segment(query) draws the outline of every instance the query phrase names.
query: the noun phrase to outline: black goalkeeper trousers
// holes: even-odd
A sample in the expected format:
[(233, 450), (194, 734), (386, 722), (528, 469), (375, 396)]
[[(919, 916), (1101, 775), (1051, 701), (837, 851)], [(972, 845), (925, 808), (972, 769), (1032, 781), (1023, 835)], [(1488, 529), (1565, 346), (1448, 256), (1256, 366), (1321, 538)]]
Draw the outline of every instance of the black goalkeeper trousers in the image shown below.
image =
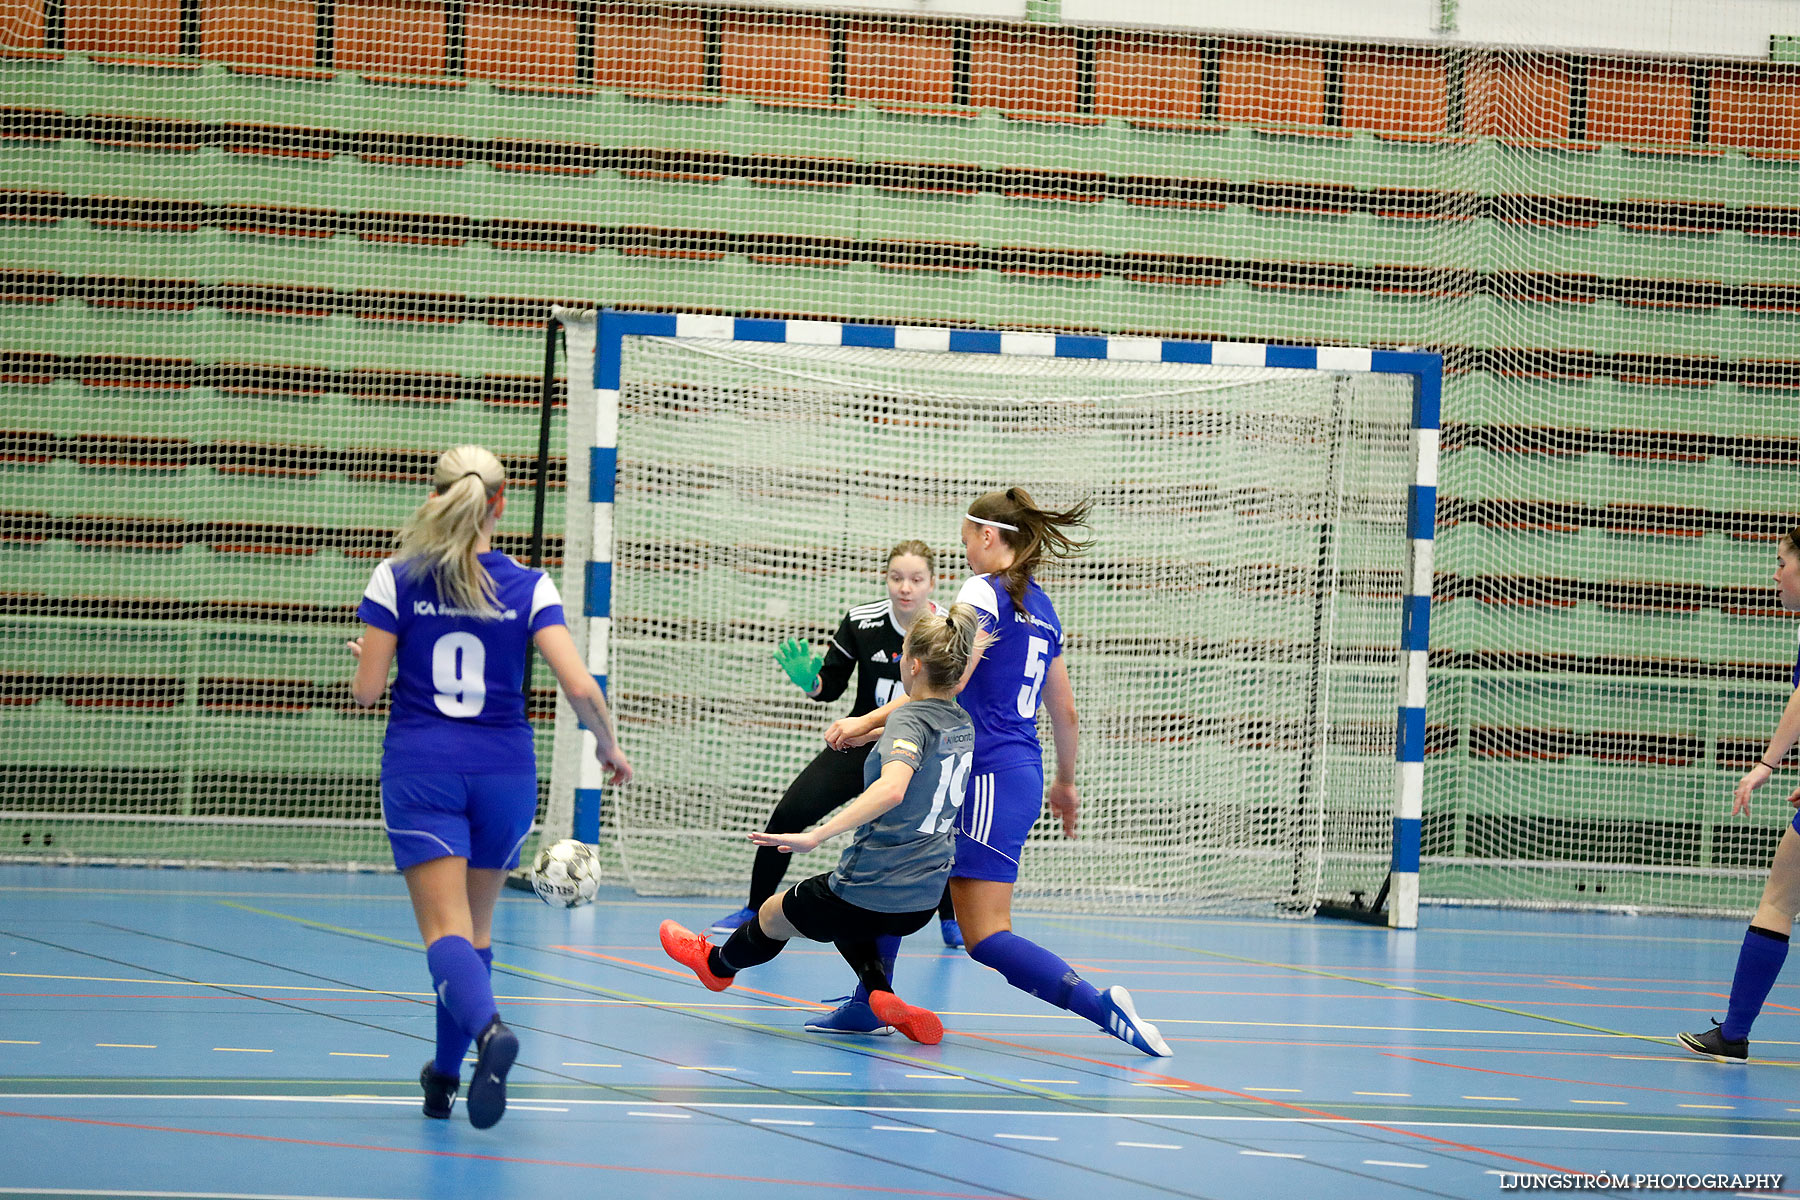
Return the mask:
[[(804, 831), (862, 793), (864, 765), (873, 745), (839, 751), (825, 747), (792, 782), (773, 811), (764, 831), (792, 833)], [(793, 856), (774, 848), (764, 847), (757, 849), (753, 863), (747, 907), (757, 909), (780, 888)], [(954, 913), (947, 885), (938, 908), (939, 919), (951, 919)]]

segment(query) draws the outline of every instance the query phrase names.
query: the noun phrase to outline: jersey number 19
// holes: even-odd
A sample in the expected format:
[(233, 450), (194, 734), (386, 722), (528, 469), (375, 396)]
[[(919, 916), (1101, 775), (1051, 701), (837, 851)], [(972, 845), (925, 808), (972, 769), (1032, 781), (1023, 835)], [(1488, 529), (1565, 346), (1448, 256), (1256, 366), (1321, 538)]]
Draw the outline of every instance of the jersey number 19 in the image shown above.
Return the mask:
[[(971, 751), (959, 755), (945, 754), (940, 759), (939, 780), (930, 811), (918, 827), (919, 833), (947, 833), (953, 826), (956, 814), (964, 802), (973, 755)], [(950, 812), (943, 813), (947, 800)]]

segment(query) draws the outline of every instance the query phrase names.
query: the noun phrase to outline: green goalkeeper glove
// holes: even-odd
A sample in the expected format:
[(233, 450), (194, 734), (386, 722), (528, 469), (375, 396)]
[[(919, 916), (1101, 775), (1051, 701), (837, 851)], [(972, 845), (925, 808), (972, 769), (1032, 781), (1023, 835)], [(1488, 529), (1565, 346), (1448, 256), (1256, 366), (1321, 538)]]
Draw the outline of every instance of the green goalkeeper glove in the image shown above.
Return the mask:
[(775, 650), (774, 657), (777, 664), (797, 687), (810, 695), (816, 688), (824, 656), (813, 652), (804, 640), (796, 638), (782, 642)]

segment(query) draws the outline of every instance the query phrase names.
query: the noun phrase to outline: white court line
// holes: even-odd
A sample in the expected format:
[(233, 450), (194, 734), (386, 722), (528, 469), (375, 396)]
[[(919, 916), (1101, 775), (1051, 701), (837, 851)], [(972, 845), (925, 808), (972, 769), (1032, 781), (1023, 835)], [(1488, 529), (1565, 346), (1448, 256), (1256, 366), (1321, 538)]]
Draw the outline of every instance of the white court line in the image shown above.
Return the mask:
[(964, 1081), (966, 1077), (951, 1074), (935, 1073), (907, 1073), (905, 1078), (914, 1079), (931, 1079)]
[(1473, 1095), (1465, 1095), (1461, 1099), (1472, 1101), (1486, 1101), (1521, 1102), (1520, 1098), (1516, 1097)]
[(1363, 1165), (1370, 1165), (1401, 1168), (1418, 1169), (1427, 1169), (1427, 1164), (1382, 1160), (1363, 1160)]
[(380, 1200), (380, 1198), (260, 1193), (124, 1190), (45, 1188), (36, 1187), (28, 1188), (0, 1186), (0, 1195), (39, 1195), (97, 1197), (143, 1198), (182, 1198), (186, 1200)]
[(686, 1071), (703, 1071), (734, 1072), (739, 1069), (734, 1066), (710, 1066), (706, 1065), (684, 1066), (678, 1066), (674, 1069)]
[(652, 1117), (671, 1119), (691, 1119), (692, 1114), (686, 1113), (656, 1112), (648, 1111), (628, 1111), (627, 1116)]
[(761, 1125), (782, 1126), (811, 1127), (817, 1123), (807, 1120), (793, 1120), (769, 1118), (751, 1118), (749, 1123)]
[(34, 1040), (22, 1040), (0, 1039), (0, 1044), (11, 1045), (40, 1045), (41, 1042)]
[(1005, 1140), (1017, 1140), (1039, 1142), (1056, 1142), (1061, 1140), (1055, 1136), (997, 1133), (993, 1138)]
[(1029, 1078), (1021, 1078), (1018, 1082), (1029, 1084), (1048, 1084), (1075, 1085), (1079, 1083), (1079, 1080), (1069, 1079), (1051, 1079)]
[(213, 1052), (268, 1053), (273, 1053), (273, 1049), (262, 1048), (218, 1047), (212, 1047)]
[(1150, 1143), (1131, 1141), (1118, 1141), (1114, 1145), (1122, 1147), (1168, 1150), (1180, 1150), (1181, 1146), (1174, 1144)]
[(1239, 1150), (1240, 1155), (1245, 1156), (1286, 1159), (1303, 1159), (1305, 1155), (1294, 1153), (1268, 1152), (1253, 1150)]
[(848, 1077), (853, 1073), (846, 1071), (806, 1070), (792, 1070), (793, 1075), (810, 1076), (823, 1076)]
[(329, 1056), (356, 1057), (362, 1058), (383, 1059), (390, 1057), (388, 1054), (382, 1053), (346, 1052), (329, 1052)]
[(869, 1128), (874, 1131), (934, 1134), (939, 1132), (935, 1129), (913, 1126), (903, 1126), (875, 1125)]
[(535, 1112), (566, 1113), (571, 1111), (567, 1108), (536, 1105), (525, 1105), (515, 1101), (507, 1106), (507, 1112)]
[(568, 1062), (567, 1062), (560, 1064), (565, 1067), (620, 1069), (623, 1064), (613, 1063)]
[(125, 1048), (154, 1049), (158, 1047), (153, 1044), (98, 1043), (94, 1043), (95, 1048)]
[[(1301, 1124), (1318, 1127), (1436, 1130), (1494, 1130), (1541, 1133), (1582, 1133), (1627, 1138), (1658, 1137), (1789, 1143), (1800, 1143), (1800, 1134), (1734, 1133), (1672, 1129), (1611, 1128), (1517, 1123), (1381, 1120), (1216, 1113), (1193, 1114), (1153, 1111), (1085, 1112), (1079, 1111), (925, 1107), (867, 1105), (848, 1109), (865, 1114), (937, 1118), (950, 1115), (1007, 1118), (1030, 1117), (1048, 1120), (1133, 1120), (1199, 1124)], [(5, 1093), (6, 1101), (144, 1101), (161, 1108), (178, 1101), (322, 1104), (339, 1103), (417, 1106), (418, 1098), (357, 1099), (343, 1095), (270, 1095), (198, 1093), (19, 1093)], [(641, 1100), (557, 1099), (557, 1103), (580, 1107), (622, 1107), (635, 1104), (639, 1111), (665, 1103), (669, 1107), (705, 1112), (788, 1111), (842, 1114), (845, 1106), (814, 1104), (774, 1104), (733, 1101), (699, 1102), (649, 1102)], [(937, 1132), (933, 1130), (881, 1126), (907, 1132)]]

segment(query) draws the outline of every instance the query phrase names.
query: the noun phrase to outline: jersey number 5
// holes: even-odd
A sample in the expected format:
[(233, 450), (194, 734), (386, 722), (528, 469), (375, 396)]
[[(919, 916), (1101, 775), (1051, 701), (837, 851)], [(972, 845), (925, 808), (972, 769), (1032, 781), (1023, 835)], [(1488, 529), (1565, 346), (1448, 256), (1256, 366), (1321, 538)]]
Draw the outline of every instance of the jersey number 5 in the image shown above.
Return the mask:
[(441, 637), (434, 643), (432, 651), (432, 678), (436, 693), (434, 699), (438, 710), (450, 717), (467, 718), (479, 715), (485, 706), (485, 647), (479, 639), (467, 632), (454, 632)]
[[(940, 760), (939, 780), (930, 811), (918, 827), (919, 832), (928, 834), (948, 832), (954, 824), (956, 812), (964, 802), (972, 760), (972, 751), (957, 755), (945, 754)], [(943, 812), (947, 800), (950, 808), (948, 813)]]
[(1047, 655), (1050, 644), (1046, 639), (1033, 636), (1028, 639), (1028, 650), (1024, 666), (1025, 680), (1019, 691), (1016, 703), (1016, 711), (1021, 718), (1032, 719), (1036, 716), (1040, 694), (1045, 681), (1048, 663)]

